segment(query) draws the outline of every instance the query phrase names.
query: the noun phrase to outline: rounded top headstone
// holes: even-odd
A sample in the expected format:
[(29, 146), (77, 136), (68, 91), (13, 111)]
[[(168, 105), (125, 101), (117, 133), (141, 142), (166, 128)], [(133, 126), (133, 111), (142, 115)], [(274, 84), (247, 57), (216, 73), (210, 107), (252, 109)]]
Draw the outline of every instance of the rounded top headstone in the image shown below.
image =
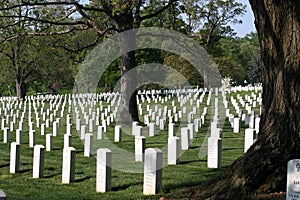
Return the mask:
[(0, 200), (6, 200), (6, 195), (3, 190), (0, 189)]

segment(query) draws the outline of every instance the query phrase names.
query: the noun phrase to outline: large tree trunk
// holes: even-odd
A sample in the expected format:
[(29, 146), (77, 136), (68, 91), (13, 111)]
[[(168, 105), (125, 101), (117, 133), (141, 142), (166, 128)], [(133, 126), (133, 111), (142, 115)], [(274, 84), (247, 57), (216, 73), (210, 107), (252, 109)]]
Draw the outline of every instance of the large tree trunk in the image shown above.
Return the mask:
[(20, 99), (24, 100), (26, 95), (27, 91), (26, 85), (23, 81), (16, 79), (16, 90), (17, 98)]
[[(121, 94), (120, 115), (120, 119), (119, 123), (122, 125), (128, 125), (135, 121), (139, 121), (137, 103), (137, 86), (136, 77), (137, 75), (135, 67), (136, 67), (136, 62), (135, 51), (128, 51), (128, 49), (135, 49), (136, 41), (134, 31), (130, 31), (126, 33), (122, 33), (120, 39), (119, 44), (121, 47), (121, 59), (120, 63), (121, 71)], [(117, 21), (119, 26), (122, 31), (133, 30), (133, 21), (132, 14), (127, 14), (129, 15), (124, 15), (119, 17), (116, 21)]]
[(255, 192), (264, 193), (285, 191), (286, 187), (286, 174), (287, 162), (292, 159), (300, 158), (300, 68), (299, 64), (300, 54), (300, 0), (249, 0), (253, 9), (256, 21), (255, 22), (259, 37), (261, 50), (261, 64), (263, 75), (263, 96), (262, 114), (260, 124), (260, 130), (257, 142), (250, 148), (246, 154), (235, 161), (225, 172), (210, 183), (206, 188), (210, 188), (205, 195), (215, 199), (239, 199), (240, 196), (249, 192)]
[(131, 124), (134, 121), (139, 121), (138, 113), (136, 95), (137, 97), (137, 90), (136, 75), (137, 75), (135, 67), (134, 69), (135, 63), (135, 52), (133, 51), (120, 56), (121, 57), (121, 94), (120, 115), (120, 124), (125, 125)]

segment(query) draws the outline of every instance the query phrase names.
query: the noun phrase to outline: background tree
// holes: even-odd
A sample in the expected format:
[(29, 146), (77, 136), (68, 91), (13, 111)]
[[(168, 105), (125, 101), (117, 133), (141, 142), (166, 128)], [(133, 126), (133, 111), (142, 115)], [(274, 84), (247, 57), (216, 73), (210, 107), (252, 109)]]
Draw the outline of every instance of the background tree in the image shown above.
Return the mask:
[[(18, 35), (10, 39), (6, 40), (2, 44), (1, 51), (1, 56), (2, 60), (1, 65), (2, 69), (2, 79), (7, 82), (10, 87), (10, 95), (16, 94), (19, 99), (24, 99), (28, 91), (50, 91), (52, 85), (56, 87), (74, 82), (74, 74), (71, 68), (71, 60), (68, 54), (61, 49), (53, 47), (54, 40), (53, 36), (45, 37), (36, 37), (29, 35)], [(15, 80), (12, 84), (12, 80)], [(14, 86), (16, 90), (13, 89)]]
[(15, 80), (13, 75), (14, 73), (13, 69), (9, 64), (10, 61), (9, 58), (1, 53), (0, 54), (0, 69), (1, 73), (0, 80), (0, 96), (10, 96), (14, 94), (13, 92), (15, 87)]
[(245, 61), (246, 61), (245, 66), (247, 66), (247, 80), (251, 83), (261, 83), (262, 81), (262, 71), (259, 62), (259, 44), (258, 37), (257, 33), (252, 32), (248, 34), (243, 38), (242, 37), (243, 43), (241, 46), (242, 51), (240, 52), (244, 55)]
[(9, 65), (11, 69), (14, 69), (15, 82), (16, 90), (17, 97), (20, 99), (24, 99), (26, 95), (27, 89), (27, 83), (28, 79), (32, 73), (34, 68), (38, 67), (38, 62), (37, 57), (32, 56), (32, 46), (35, 46), (29, 38), (24, 36), (17, 36), (16, 38), (6, 42), (2, 44), (1, 50), (2, 54), (6, 56), (6, 60), (9, 62), (5, 65)]
[(222, 37), (215, 43), (214, 47), (210, 51), (213, 58), (217, 65), (220, 72), (223, 77), (230, 77), (238, 84), (244, 84), (244, 79), (249, 83), (257, 83), (261, 82), (261, 71), (258, 62), (259, 47), (257, 35), (256, 33), (251, 33), (242, 38), (236, 37)]
[[(59, 88), (63, 86), (68, 87), (73, 86), (75, 74), (76, 74), (76, 68), (75, 70), (72, 58), (74, 56), (72, 52), (65, 51), (64, 49), (56, 47), (55, 42), (56, 44), (57, 36), (50, 36), (48, 37), (35, 37), (35, 39), (42, 48), (38, 51), (34, 51), (39, 64), (31, 76), (35, 82), (39, 82), (42, 87), (42, 91), (51, 91), (54, 95)], [(36, 91), (41, 91), (40, 89)]]
[[(58, 34), (65, 32), (58, 29), (54, 30), (51, 27), (37, 21), (29, 20), (34, 17), (37, 17), (45, 13), (43, 8), (35, 8), (25, 5), (22, 6), (22, 1), (16, 1), (11, 2), (2, 1), (0, 5), (1, 12), (0, 13), (0, 26), (1, 30), (0, 39), (1, 48), (0, 49), (1, 55), (6, 57), (6, 65), (14, 71), (16, 94), (19, 99), (25, 99), (29, 84), (36, 89), (45, 87), (34, 80), (39, 79), (44, 75), (48, 75), (47, 81), (53, 80), (53, 76), (45, 74), (45, 69), (50, 69), (54, 62), (53, 58), (63, 57), (62, 55), (55, 55), (52, 47), (49, 46), (49, 39), (35, 37), (44, 35), (47, 30), (47, 36), (52, 36), (53, 34), (50, 29)], [(59, 17), (65, 14), (61, 6), (55, 9), (49, 8), (48, 15), (44, 17), (46, 18), (52, 15)], [(53, 72), (62, 71), (59, 69), (57, 70), (53, 70)], [(49, 65), (44, 68), (43, 69), (44, 65)], [(46, 57), (43, 53), (47, 54)], [(54, 54), (54, 57), (50, 56)]]
[[(75, 29), (94, 29), (97, 33), (99, 37), (109, 37), (114, 33), (129, 30), (140, 27), (142, 21), (149, 19), (165, 11), (169, 6), (173, 4), (174, 0), (165, 1), (161, 0), (153, 1), (157, 8), (152, 12), (145, 12), (151, 7), (149, 3), (141, 0), (132, 0), (122, 1), (118, 0), (112, 1), (92, 1), (88, 4), (83, 4), (75, 0), (70, 1), (47, 2), (45, 1), (40, 2), (36, 1), (21, 2), (17, 1), (9, 5), (2, 3), (1, 10), (4, 11), (8, 11), (15, 8), (23, 8), (25, 7), (34, 10), (32, 15), (27, 16), (22, 13), (18, 15), (4, 15), (4, 17), (9, 17), (15, 19), (23, 19), (27, 21), (32, 21), (55, 26), (68, 26), (63, 32), (71, 32)], [(136, 88), (136, 82), (134, 77), (130, 77), (122, 76), (129, 71), (134, 69), (136, 65), (135, 52), (133, 51), (121, 55), (120, 60), (121, 76), (121, 91), (122, 99), (120, 111), (121, 115), (122, 115), (120, 123), (125, 124), (131, 123), (131, 121), (139, 121), (136, 100), (136, 91), (133, 95), (128, 88)], [(125, 48), (135, 46), (135, 40), (134, 35), (129, 35), (129, 37), (122, 39), (120, 45)], [(53, 14), (53, 11), (58, 12), (64, 16)], [(81, 17), (74, 17), (75, 14)]]
[(243, 22), (237, 18), (241, 16), (246, 12), (246, 6), (233, 0), (183, 0), (183, 4), (185, 8), (185, 12), (187, 16), (189, 30), (194, 32), (194, 36), (198, 37), (202, 43), (209, 51), (209, 47), (214, 43), (213, 39), (221, 36), (232, 35), (235, 33), (229, 24), (235, 24)]
[[(0, 21), (1, 19), (1, 46), (0, 51), (2, 55), (6, 56), (9, 62), (9, 64), (14, 70), (15, 82), (16, 90), (18, 98), (24, 98), (26, 94), (26, 89), (25, 80), (28, 76), (30, 72), (27, 70), (29, 62), (22, 61), (22, 57), (21, 54), (24, 53), (22, 49), (27, 45), (28, 47), (29, 42), (25, 36), (25, 33), (30, 29), (30, 25), (23, 22), (23, 21), (20, 17), (21, 14), (28, 15), (28, 8), (20, 8), (18, 9), (14, 9), (2, 11)], [(5, 18), (2, 16), (9, 16), (11, 15), (19, 16), (17, 22), (12, 18), (8, 18), (10, 17)], [(25, 63), (28, 65), (24, 67)]]
[[(187, 22), (187, 28), (190, 32), (189, 34), (194, 38), (198, 40), (201, 45), (203, 45), (210, 54), (213, 52), (216, 45), (221, 37), (229, 36), (231, 37), (235, 34), (233, 30), (229, 24), (243, 23), (237, 18), (243, 15), (246, 11), (244, 5), (233, 0), (182, 0), (182, 8), (186, 16)], [(208, 79), (208, 72), (204, 71), (203, 74), (204, 83), (206, 83)], [(228, 58), (227, 61), (223, 61), (222, 64), (229, 64)], [(233, 63), (232, 59), (230, 62)]]
[[(162, 12), (155, 16), (149, 19), (144, 20), (141, 24), (141, 26), (146, 27), (158, 27), (175, 30), (183, 33), (187, 34), (187, 27), (186, 23), (183, 18), (182, 15), (184, 13), (179, 1), (175, 1), (163, 12)], [(158, 5), (154, 3), (151, 3), (147, 9), (144, 11), (148, 13), (154, 12), (157, 9)]]
[[(178, 55), (167, 53), (164, 59), (164, 65), (171, 67), (175, 70), (179, 72), (181, 75), (185, 77), (186, 81), (188, 81), (188, 83), (195, 86), (197, 85), (201, 87), (205, 86), (204, 85), (202, 77), (196, 69), (188, 62), (181, 57), (178, 57)], [(172, 73), (170, 72), (167, 77), (167, 79), (171, 82), (177, 81), (177, 85), (176, 83), (177, 88), (181, 88), (186, 83), (179, 79), (180, 78), (174, 78), (176, 77), (175, 73)]]
[(121, 75), (119, 63), (120, 63), (120, 60), (118, 59), (112, 63), (111, 64), (104, 72), (102, 76), (99, 81), (98, 87), (103, 88), (105, 92), (112, 92), (115, 90), (119, 91), (121, 89), (119, 88), (114, 88), (116, 84), (120, 79)]

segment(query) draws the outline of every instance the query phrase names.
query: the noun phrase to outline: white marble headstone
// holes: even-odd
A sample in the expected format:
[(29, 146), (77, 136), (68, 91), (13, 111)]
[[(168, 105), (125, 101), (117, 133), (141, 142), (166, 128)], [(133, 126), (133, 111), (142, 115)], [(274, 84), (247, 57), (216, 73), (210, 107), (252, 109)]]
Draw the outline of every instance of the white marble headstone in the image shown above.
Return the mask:
[(34, 147), (33, 164), (33, 178), (39, 178), (43, 177), (44, 167), (44, 146), (42, 145), (35, 145)]
[(175, 133), (175, 124), (173, 123), (169, 123), (168, 126), (168, 138), (171, 138), (176, 135), (174, 135)]
[(9, 128), (5, 127), (3, 129), (3, 143), (8, 143), (9, 139)]
[(155, 134), (155, 123), (151, 122), (150, 124), (149, 122), (149, 137), (153, 137)]
[(234, 118), (234, 123), (233, 121), (234, 127), (233, 132), (235, 133), (239, 133), (240, 131), (240, 118)]
[(89, 133), (87, 133), (85, 134), (84, 147), (84, 157), (90, 157), (91, 153), (92, 155), (93, 143), (93, 134)]
[(45, 135), (46, 129), (46, 124), (42, 123), (40, 129), (41, 127), (41, 133), (40, 131), (41, 135)]
[(207, 163), (207, 167), (210, 168), (219, 168), (221, 167), (222, 155), (222, 139), (220, 138), (213, 137), (209, 137), (208, 140), (208, 148)]
[(143, 162), (144, 160), (144, 154), (146, 146), (146, 138), (143, 136), (135, 136), (135, 161), (138, 162)]
[(36, 140), (36, 135), (35, 130), (30, 130), (29, 133), (29, 147), (32, 147), (33, 148), (35, 144)]
[(97, 138), (98, 140), (103, 138), (103, 134), (104, 130), (103, 126), (98, 126), (97, 133)]
[(116, 125), (115, 128), (114, 138), (114, 142), (121, 142), (122, 138), (122, 127), (120, 125)]
[(17, 173), (19, 172), (20, 160), (20, 145), (15, 142), (13, 142), (11, 143), (10, 158), (10, 173)]
[(300, 159), (292, 159), (294, 160), (290, 160), (287, 165), (287, 181), (286, 196), (286, 200), (300, 200)]
[(194, 123), (188, 123), (188, 126), (187, 124), (190, 134), (189, 133), (190, 139), (193, 139), (194, 137)]
[(245, 135), (244, 148), (244, 152), (248, 152), (246, 151), (252, 146), (254, 142), (256, 137), (256, 133), (255, 129), (254, 129), (249, 128), (245, 129)]
[(190, 132), (188, 128), (187, 127), (183, 127), (182, 129), (181, 127), (181, 149), (184, 150), (185, 150), (189, 149), (190, 143)]
[(97, 167), (96, 174), (96, 191), (99, 192), (106, 192), (111, 190), (111, 162), (112, 154), (111, 150), (110, 150), (106, 148), (101, 148), (97, 150), (97, 164), (96, 169)]
[(17, 129), (16, 132), (16, 142), (17, 144), (21, 144), (22, 142), (22, 130), (21, 129)]
[(136, 131), (136, 127), (138, 126), (138, 122), (137, 121), (133, 121), (135, 122), (132, 122), (132, 135), (135, 135)]
[(53, 135), (51, 134), (46, 134), (46, 151), (51, 151), (52, 149), (52, 139)]
[(65, 184), (69, 184), (70, 182), (74, 182), (75, 178), (75, 163), (76, 151), (74, 147), (68, 147), (63, 149), (63, 155), (62, 172), (62, 183)]
[(162, 184), (162, 172), (163, 158), (163, 154), (161, 150), (156, 148), (147, 148), (145, 152), (144, 173), (144, 177), (143, 194), (146, 195), (152, 195), (157, 194)]
[(176, 165), (178, 163), (180, 154), (180, 138), (178, 137), (169, 137), (168, 140), (168, 165)]
[(64, 134), (64, 148), (67, 148), (72, 146), (72, 135), (68, 134)]

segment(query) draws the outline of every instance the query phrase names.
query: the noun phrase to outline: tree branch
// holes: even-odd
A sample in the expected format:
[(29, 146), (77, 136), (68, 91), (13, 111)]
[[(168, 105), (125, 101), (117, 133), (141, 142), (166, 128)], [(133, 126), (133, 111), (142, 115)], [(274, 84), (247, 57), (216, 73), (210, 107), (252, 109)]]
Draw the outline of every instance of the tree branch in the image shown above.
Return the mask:
[(74, 0), (71, 1), (75, 3), (74, 4), (75, 6), (77, 11), (78, 11), (81, 16), (87, 20), (87, 24), (95, 30), (102, 36), (105, 36), (106, 32), (107, 34), (108, 29), (104, 30), (88, 16), (86, 12), (83, 11), (84, 7)]
[(149, 19), (156, 16), (160, 14), (170, 7), (174, 2), (178, 1), (179, 0), (169, 0), (169, 3), (163, 7), (159, 10), (154, 13), (140, 17), (140, 22), (144, 20)]
[(28, 1), (29, 2), (22, 1), (22, 3), (20, 4), (15, 4), (11, 6), (6, 7), (2, 7), (0, 10), (1, 11), (5, 11), (17, 8), (20, 8), (28, 6), (41, 6), (58, 5), (72, 5), (75, 3), (68, 1), (60, 1), (56, 2), (58, 1), (46, 2), (35, 2), (31, 3)]
[(99, 42), (100, 38), (104, 37), (102, 36), (99, 34), (98, 34), (97, 38), (90, 44), (83, 47), (77, 48), (78, 49), (70, 48), (66, 45), (60, 45), (55, 47), (60, 47), (66, 50), (67, 51), (75, 53), (79, 52), (83, 50), (94, 46)]
[(10, 37), (6, 38), (0, 42), (0, 44), (2, 44), (8, 41), (10, 41), (19, 37), (24, 36), (45, 36), (58, 35), (62, 35), (71, 33), (75, 31), (82, 31), (87, 30), (90, 28), (88, 27), (73, 27), (73, 28), (60, 31), (52, 32), (29, 32), (21, 34), (21, 33), (16, 34)]
[(111, 14), (108, 10), (100, 8), (92, 7), (85, 6), (74, 0), (59, 1), (55, 1), (45, 2), (47, 1), (41, 2), (36, 2), (38, 1), (32, 2), (29, 1), (27, 2), (23, 0), (21, 4), (16, 4), (8, 7), (4, 7), (0, 9), (0, 11), (4, 11), (9, 10), (16, 8), (19, 8), (27, 6), (49, 6), (54, 5), (71, 6), (75, 6), (85, 11), (93, 11), (106, 13), (107, 15), (111, 16)]
[(2, 54), (10, 59), (12, 59), (12, 56), (5, 52), (1, 49), (0, 50), (0, 54)]
[(0, 16), (3, 18), (23, 18), (28, 20), (33, 21), (49, 24), (56, 25), (75, 25), (86, 24), (86, 22), (80, 20), (72, 22), (68, 21), (61, 22), (57, 21), (47, 20), (48, 19), (43, 19), (27, 16), (23, 16), (9, 15)]
[(78, 2), (75, 1), (77, 0), (71, 0), (78, 10), (78, 11), (81, 15), (81, 12), (88, 11), (92, 11), (105, 13), (106, 14), (110, 17), (112, 17), (110, 10), (106, 9), (99, 8), (95, 7), (88, 7), (78, 3)]

